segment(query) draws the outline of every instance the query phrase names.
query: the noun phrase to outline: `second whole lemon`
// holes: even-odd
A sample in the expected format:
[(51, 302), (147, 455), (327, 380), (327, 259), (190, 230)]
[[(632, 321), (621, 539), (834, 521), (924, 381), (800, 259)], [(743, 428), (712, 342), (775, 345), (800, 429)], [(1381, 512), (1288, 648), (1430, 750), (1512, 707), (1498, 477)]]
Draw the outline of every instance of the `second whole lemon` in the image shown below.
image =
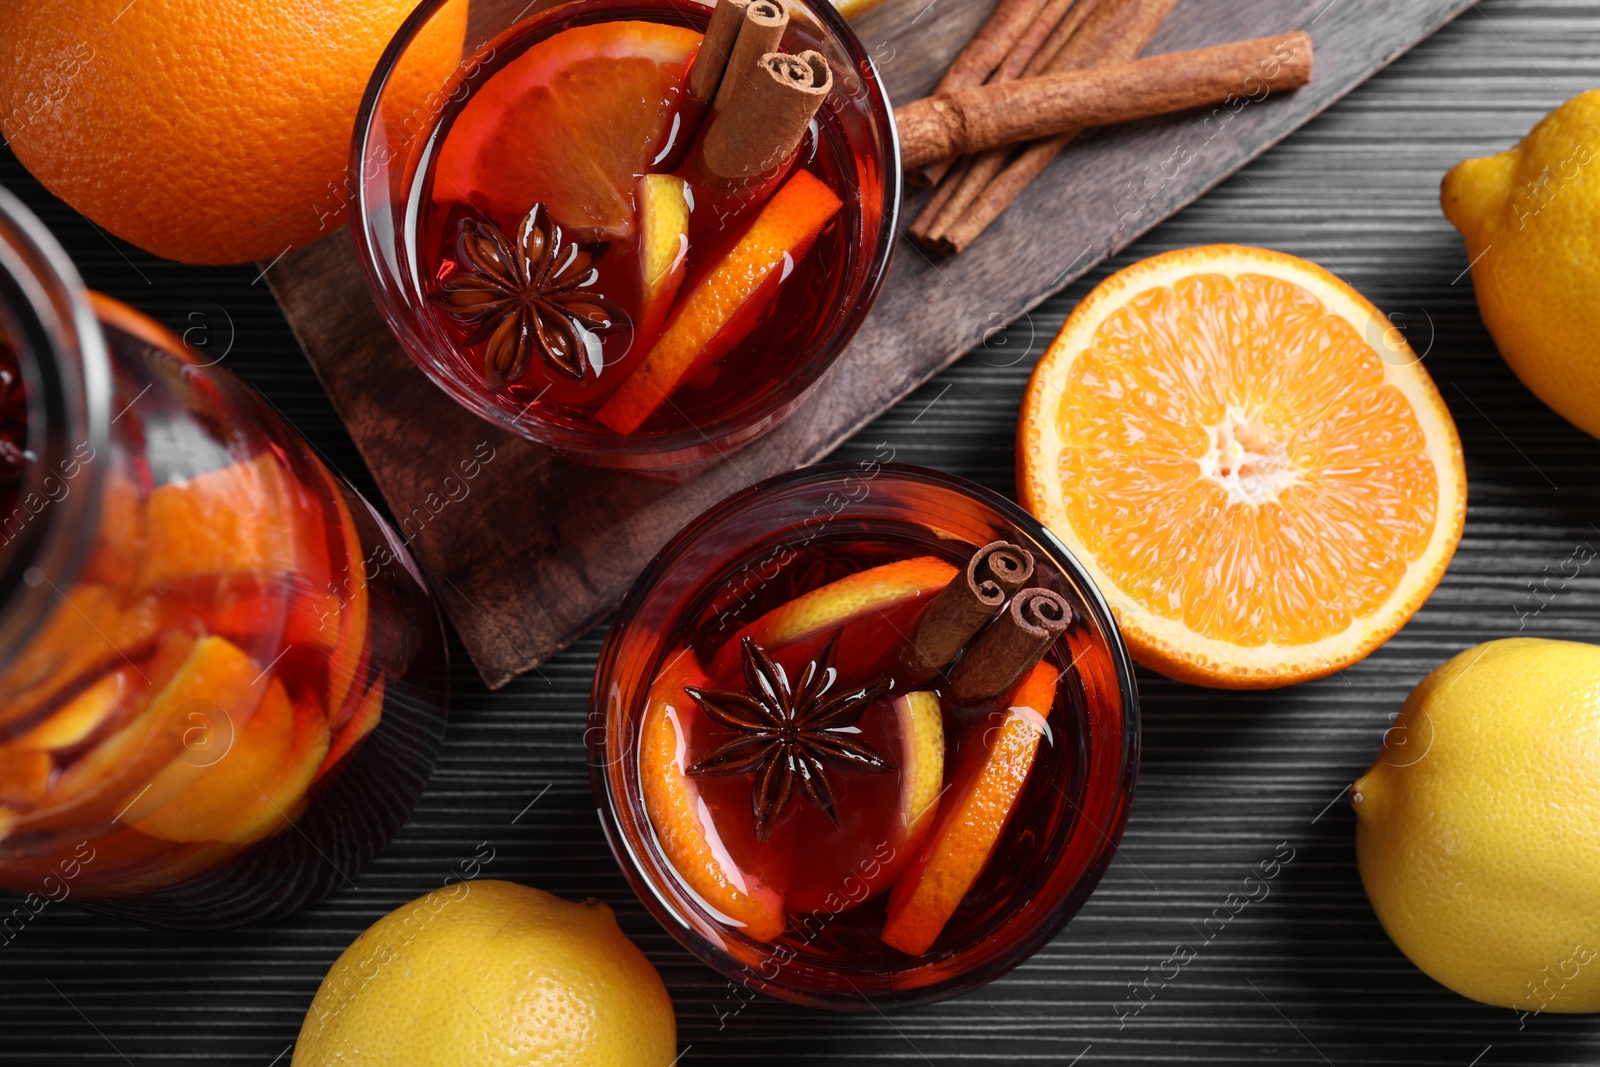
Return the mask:
[(671, 1002), (656, 970), (620, 930), (610, 909), (598, 902), (573, 903), (509, 881), (462, 882), (427, 894), (382, 918), (353, 942), (330, 969), (305, 1019), (292, 1061), (293, 1067), (583, 1067), (667, 1067), (675, 1061), (676, 1030)]
[(1464, 160), (1445, 176), (1441, 196), (1443, 211), (1464, 237), (1481, 317), (1507, 363), (1530, 390), (1559, 414), (1591, 434), (1600, 436), (1600, 348), (1593, 340), (1600, 332), (1600, 92), (1597, 88), (1573, 98), (1543, 118), (1517, 146), (1493, 156)]
[(1600, 645), (1517, 637), (1483, 644), (1460, 654), (1430, 674), (1411, 694), (1368, 773), (1354, 784), (1351, 797), (1357, 817), (1356, 851), (1363, 884), (1383, 927), (1401, 950), (1430, 977), (1475, 1001), (1530, 1012), (1600, 1012)]

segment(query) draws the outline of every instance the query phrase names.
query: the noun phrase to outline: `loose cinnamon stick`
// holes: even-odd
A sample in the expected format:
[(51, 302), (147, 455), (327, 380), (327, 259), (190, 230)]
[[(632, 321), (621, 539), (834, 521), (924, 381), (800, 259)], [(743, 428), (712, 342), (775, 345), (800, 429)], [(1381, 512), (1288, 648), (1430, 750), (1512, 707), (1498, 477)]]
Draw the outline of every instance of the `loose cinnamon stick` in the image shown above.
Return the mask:
[[(1059, 19), (1047, 38), (1039, 43), (1027, 57), (1016, 56), (1022, 65), (1006, 80), (1014, 80), (1019, 77), (1029, 77), (1051, 72), (1056, 58), (1061, 54), (1062, 50), (1097, 4), (1099, 0), (1079, 0), (1064, 17)], [(1009, 59), (1007, 64), (1002, 66), (1001, 73), (1006, 72), (1011, 65)]]
[[(935, 88), (932, 96), (982, 84), (1007, 60), (1020, 40), (1037, 24), (1044, 9), (1064, 0), (1000, 0), (978, 33), (958, 55)], [(937, 166), (921, 170), (908, 172), (907, 176), (914, 184), (935, 185), (947, 168)]]
[(798, 148), (812, 118), (833, 87), (832, 71), (824, 56), (814, 50), (794, 55), (776, 52), (765, 54), (750, 78), (736, 77), (728, 104), (715, 111), (700, 148), (704, 172), (731, 188), (747, 187), (777, 177)]
[(1310, 36), (1299, 32), (1157, 56), (1122, 64), (977, 87), (915, 101), (895, 110), (904, 164), (912, 168), (961, 155), (1093, 126), (1107, 125), (1219, 103), (1228, 98), (1282, 90), (1307, 84), (1311, 77), (1312, 49)]
[(992, 617), (1001, 610), (1007, 599), (1031, 577), (1034, 565), (1032, 554), (1017, 545), (996, 540), (972, 554), (964, 571), (931, 600), (920, 616), (908, 647), (906, 667), (919, 685), (950, 663)]
[(691, 98), (703, 107), (709, 106), (716, 96), (745, 17), (745, 10), (753, 0), (718, 0), (713, 12), (701, 46), (688, 75), (688, 91)]
[(935, 89), (935, 93), (948, 92), (981, 84), (1005, 61), (1017, 42), (1037, 19), (1049, 0), (1000, 0), (995, 9), (980, 31), (955, 59)]
[[(990, 84), (1012, 81), (1024, 76), (1047, 41), (1054, 42), (1059, 34), (1070, 35), (1098, 0), (1046, 0), (1035, 19), (1027, 24), (1005, 58), (986, 80)], [(912, 172), (916, 184), (938, 185), (957, 161), (951, 160)], [(942, 83), (934, 95), (944, 90)]]
[(1071, 623), (1071, 610), (1066, 600), (1054, 591), (1036, 587), (1023, 590), (1013, 596), (1005, 611), (983, 630), (950, 672), (949, 683), (951, 703), (957, 706), (968, 706), (990, 700), (1006, 691), (1037, 663)]
[(744, 10), (742, 22), (727, 65), (727, 70), (716, 95), (714, 107), (719, 111), (727, 107), (741, 82), (755, 78), (765, 56), (776, 51), (791, 18), (783, 0), (751, 0)]
[[(1098, 0), (1045, 68), (1034, 73), (1055, 73), (1088, 68), (1098, 64), (1132, 60), (1148, 42), (1177, 0)], [(1011, 148), (988, 151), (975, 157), (949, 196), (939, 198), (938, 210), (925, 209), (909, 229), (912, 236), (923, 244), (947, 255), (955, 251), (944, 238), (950, 229), (959, 224), (1012, 157)], [(1059, 141), (1063, 147), (1074, 135), (1062, 134)]]

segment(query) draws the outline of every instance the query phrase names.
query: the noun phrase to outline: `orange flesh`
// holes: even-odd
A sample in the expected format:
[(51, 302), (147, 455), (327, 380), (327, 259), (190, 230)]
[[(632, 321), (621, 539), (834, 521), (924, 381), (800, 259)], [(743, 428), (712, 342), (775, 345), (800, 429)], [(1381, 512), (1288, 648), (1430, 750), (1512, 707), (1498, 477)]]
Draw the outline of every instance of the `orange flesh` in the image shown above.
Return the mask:
[(738, 320), (749, 321), (752, 300), (770, 300), (777, 288), (766, 283), (801, 255), (843, 203), (825, 183), (801, 169), (769, 200), (747, 232), (721, 262), (689, 294), (647, 356), (595, 415), (600, 422), (621, 434), (633, 433), (695, 371), (710, 364), (739, 339), (727, 328)]
[(721, 913), (755, 940), (772, 941), (784, 930), (783, 900), (776, 892), (737, 868), (723, 845), (695, 783), (683, 773), (690, 723), (701, 714), (681, 688), (685, 685), (705, 686), (710, 681), (687, 649), (663, 667), (651, 689), (641, 734), (640, 775), (647, 812), (664, 852), (682, 880), (714, 910)]
[(1153, 615), (1179, 622), (1197, 634), (1243, 646), (1302, 645), (1339, 633), (1382, 606), (1427, 547), (1438, 516), (1438, 477), (1417, 416), (1401, 391), (1386, 382), (1380, 354), (1344, 317), (1334, 314), (1311, 291), (1288, 280), (1261, 274), (1199, 274), (1138, 293), (1106, 318), (1070, 368), (1055, 418), (1062, 445), (1058, 460), (1068, 522), (1116, 586)]
[[(762, 648), (773, 648), (804, 640), (840, 626), (870, 612), (883, 612), (896, 605), (931, 596), (945, 587), (958, 572), (951, 564), (932, 556), (922, 556), (873, 567), (812, 590), (784, 604), (742, 628), (720, 648), (713, 659), (713, 671), (720, 676), (730, 673), (738, 656), (742, 637), (749, 636)], [(849, 645), (841, 640), (841, 646), (848, 651)]]
[[(687, 28), (637, 21), (617, 21), (570, 28), (534, 46), (490, 76), (468, 101), (444, 142), (435, 174), (435, 196), (465, 199), (470, 189), (479, 207), (502, 217), (521, 218), (535, 202), (543, 202), (560, 226), (610, 240), (627, 240), (634, 230), (634, 184), (666, 147), (687, 66), (702, 37)], [(537, 136), (538, 150), (528, 150), (530, 130)]]
[(928, 952), (991, 857), (1030, 772), (1055, 696), (1059, 671), (1046, 661), (1033, 668), (1012, 695), (1008, 708), (994, 714), (995, 721), (985, 735), (988, 744), (974, 752), (951, 779), (956, 783), (941, 802), (933, 829), (921, 853), (892, 889), (882, 941), (912, 956)]

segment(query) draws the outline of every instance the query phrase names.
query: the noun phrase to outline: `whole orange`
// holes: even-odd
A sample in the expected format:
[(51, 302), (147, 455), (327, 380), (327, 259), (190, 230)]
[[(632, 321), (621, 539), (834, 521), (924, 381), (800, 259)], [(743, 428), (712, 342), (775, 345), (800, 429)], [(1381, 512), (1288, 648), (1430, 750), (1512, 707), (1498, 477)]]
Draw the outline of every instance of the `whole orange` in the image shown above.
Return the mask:
[[(0, 129), (23, 165), (49, 189), (104, 229), (161, 256), (196, 263), (228, 263), (270, 258), (333, 232), (343, 223), (351, 197), (345, 171), (360, 97), (382, 52), (417, 0), (7, 0), (0, 24)], [(465, 0), (453, 0), (430, 23), (396, 75), (398, 97), (423, 110), (444, 102), (438, 90), (459, 61), (465, 26)]]

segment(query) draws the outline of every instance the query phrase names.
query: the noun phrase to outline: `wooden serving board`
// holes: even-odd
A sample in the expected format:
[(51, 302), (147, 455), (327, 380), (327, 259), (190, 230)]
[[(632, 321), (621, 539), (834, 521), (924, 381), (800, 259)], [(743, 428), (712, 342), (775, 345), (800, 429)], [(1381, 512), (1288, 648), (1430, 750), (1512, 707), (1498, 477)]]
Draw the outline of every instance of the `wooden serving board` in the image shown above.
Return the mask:
[[(1086, 134), (965, 254), (936, 263), (902, 238), (875, 311), (805, 405), (783, 426), (753, 445), (681, 482), (587, 468), (561, 461), (469, 414), (439, 391), (405, 356), (365, 291), (348, 230), (283, 258), (266, 274), (275, 294), (486, 684), (496, 689), (574, 641), (615, 607), (641, 569), (672, 535), (709, 505), (757, 480), (810, 463), (1003, 326), (1212, 187), (1472, 4), (1464, 0), (1182, 0), (1147, 50), (1148, 55), (1304, 28), (1315, 40), (1315, 73), (1310, 86), (1229, 112), (1189, 113)], [(989, 0), (888, 0), (856, 25), (896, 101), (924, 95), (994, 6)], [(909, 195), (902, 222), (913, 219), (927, 193)]]

